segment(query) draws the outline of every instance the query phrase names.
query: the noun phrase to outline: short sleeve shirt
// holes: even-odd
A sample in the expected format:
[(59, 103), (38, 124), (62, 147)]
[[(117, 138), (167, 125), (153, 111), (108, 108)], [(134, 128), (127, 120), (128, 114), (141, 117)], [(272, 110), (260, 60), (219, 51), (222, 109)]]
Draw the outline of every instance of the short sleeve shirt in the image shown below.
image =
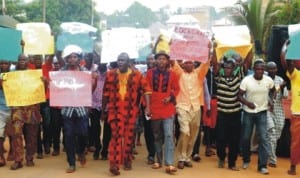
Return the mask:
[(253, 113), (257, 113), (262, 111), (266, 111), (268, 109), (269, 93), (270, 89), (274, 87), (274, 83), (272, 79), (269, 76), (263, 75), (263, 78), (260, 80), (256, 80), (253, 75), (249, 75), (244, 78), (241, 83), (240, 88), (242, 90), (246, 92), (245, 95), (245, 99), (250, 102), (254, 103), (257, 107), (255, 109), (251, 109), (245, 105), (244, 104), (243, 108), (246, 112)]

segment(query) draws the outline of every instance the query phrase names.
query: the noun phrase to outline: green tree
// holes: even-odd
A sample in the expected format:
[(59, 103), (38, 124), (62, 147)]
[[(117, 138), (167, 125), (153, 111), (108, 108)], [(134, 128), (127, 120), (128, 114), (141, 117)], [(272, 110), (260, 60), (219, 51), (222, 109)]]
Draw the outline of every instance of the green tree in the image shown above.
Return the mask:
[(125, 26), (130, 27), (147, 28), (153, 23), (158, 20), (158, 19), (154, 12), (149, 8), (148, 8), (137, 2), (135, 2), (123, 12), (116, 11), (116, 12), (111, 15), (107, 16), (108, 27), (118, 27)]
[(4, 14), (8, 15), (14, 18), (18, 21), (21, 22), (25, 22), (26, 20), (26, 13), (23, 7), (24, 7), (24, 0), (5, 0), (6, 4), (6, 9), (4, 13), (2, 8), (0, 9), (1, 13), (1, 15)]
[(279, 9), (280, 11), (276, 16), (276, 20), (275, 20), (277, 24), (287, 25), (290, 24), (295, 24), (299, 23), (300, 19), (300, 0), (285, 0), (284, 2), (283, 0), (281, 6), (275, 7), (275, 9)]
[[(46, 0), (46, 22), (50, 25), (52, 29), (55, 34), (59, 33), (59, 25), (63, 22), (70, 22), (74, 21), (89, 24), (91, 24), (92, 15), (92, 11), (95, 11), (91, 8), (96, 6), (94, 5), (90, 4), (95, 2), (91, 0), (84, 0), (86, 1), (78, 0)], [(28, 21), (37, 22), (42, 22), (42, 1), (38, 0), (34, 0), (34, 1), (30, 3), (25, 7), (26, 11), (27, 19)], [(99, 26), (100, 18), (99, 14), (94, 13), (94, 23), (97, 28)]]
[(251, 0), (250, 2), (244, 1), (238, 1), (236, 6), (230, 10), (236, 14), (235, 16), (232, 16), (235, 22), (236, 21), (239, 25), (239, 23), (243, 23), (247, 25), (250, 31), (251, 35), (251, 37), (255, 45), (255, 52), (257, 55), (261, 55), (263, 51), (263, 49), (265, 45), (266, 37), (274, 21), (273, 20), (276, 14), (278, 14), (278, 11), (273, 11), (274, 0), (267, 0), (263, 2), (262, 0)]
[[(46, 0), (46, 22), (50, 25), (53, 32), (56, 36), (59, 32), (59, 25), (63, 22), (70, 22), (74, 21), (89, 24), (91, 24), (92, 12), (96, 12), (93, 8), (96, 6), (92, 0), (84, 0), (86, 1), (78, 0)], [(33, 0), (32, 2), (25, 4), (23, 0), (6, 0), (7, 10), (7, 14), (13, 17), (20, 22), (42, 22), (43, 18), (43, 0)], [(93, 21), (95, 26), (99, 29), (100, 17), (98, 13), (93, 13), (94, 20)]]
[(129, 22), (133, 24), (134, 24), (139, 27), (148, 28), (153, 22), (157, 21), (157, 18), (150, 8), (146, 7), (141, 4), (137, 2), (135, 2), (124, 12), (129, 15), (130, 18), (128, 18)]

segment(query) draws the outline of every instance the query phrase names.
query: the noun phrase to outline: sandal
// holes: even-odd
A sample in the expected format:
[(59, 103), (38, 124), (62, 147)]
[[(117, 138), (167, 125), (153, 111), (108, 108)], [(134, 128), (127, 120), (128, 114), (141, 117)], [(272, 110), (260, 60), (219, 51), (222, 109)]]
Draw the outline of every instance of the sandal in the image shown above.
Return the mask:
[(152, 169), (158, 169), (162, 167), (160, 163), (155, 163), (152, 165)]
[(290, 170), (292, 169), (288, 170), (287, 174), (288, 173), (290, 175), (296, 175), (296, 171), (294, 170)]
[(109, 169), (109, 170), (112, 174), (116, 176), (120, 175), (120, 172), (118, 168), (114, 166)]
[(176, 167), (169, 165), (171, 166), (167, 166), (165, 170), (166, 172), (166, 173), (170, 174), (174, 174), (176, 171), (177, 173), (177, 171)]

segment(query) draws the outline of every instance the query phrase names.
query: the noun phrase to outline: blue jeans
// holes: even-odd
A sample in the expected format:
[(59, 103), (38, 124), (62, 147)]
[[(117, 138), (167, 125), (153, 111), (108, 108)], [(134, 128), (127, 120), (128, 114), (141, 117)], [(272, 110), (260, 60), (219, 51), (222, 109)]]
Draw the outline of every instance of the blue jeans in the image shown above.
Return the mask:
[(244, 163), (249, 163), (250, 161), (250, 142), (254, 124), (255, 124), (256, 128), (256, 132), (259, 138), (258, 157), (258, 167), (259, 171), (262, 168), (266, 168), (267, 163), (268, 159), (268, 151), (269, 145), (268, 147), (267, 132), (267, 111), (262, 111), (258, 113), (249, 113), (244, 111), (242, 126), (243, 127), (242, 132), (242, 149), (243, 159)]
[(163, 153), (162, 148), (164, 143), (164, 148), (165, 164), (166, 166), (173, 165), (174, 163), (174, 151), (175, 147), (174, 140), (174, 117), (169, 117), (171, 118), (156, 120), (151, 120), (151, 123), (153, 132), (155, 149), (156, 154), (157, 158), (157, 162), (161, 164), (162, 162), (163, 157)]

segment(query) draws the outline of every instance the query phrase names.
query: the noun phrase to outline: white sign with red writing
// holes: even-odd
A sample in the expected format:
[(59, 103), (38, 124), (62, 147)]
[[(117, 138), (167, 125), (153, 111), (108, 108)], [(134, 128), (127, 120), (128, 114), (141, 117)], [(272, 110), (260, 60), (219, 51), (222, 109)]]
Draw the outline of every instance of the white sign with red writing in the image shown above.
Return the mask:
[(92, 104), (92, 100), (91, 102), (92, 97), (91, 80), (91, 74), (90, 72), (82, 71), (51, 71), (49, 74), (51, 79), (50, 84), (50, 106), (71, 106), (75, 107), (84, 106), (91, 106)]
[(174, 33), (172, 37), (170, 48), (170, 58), (173, 60), (189, 60), (194, 61), (205, 62), (208, 60), (209, 54), (209, 49), (208, 45), (210, 42), (206, 34), (198, 29), (194, 28), (180, 27), (175, 27), (174, 29)]

